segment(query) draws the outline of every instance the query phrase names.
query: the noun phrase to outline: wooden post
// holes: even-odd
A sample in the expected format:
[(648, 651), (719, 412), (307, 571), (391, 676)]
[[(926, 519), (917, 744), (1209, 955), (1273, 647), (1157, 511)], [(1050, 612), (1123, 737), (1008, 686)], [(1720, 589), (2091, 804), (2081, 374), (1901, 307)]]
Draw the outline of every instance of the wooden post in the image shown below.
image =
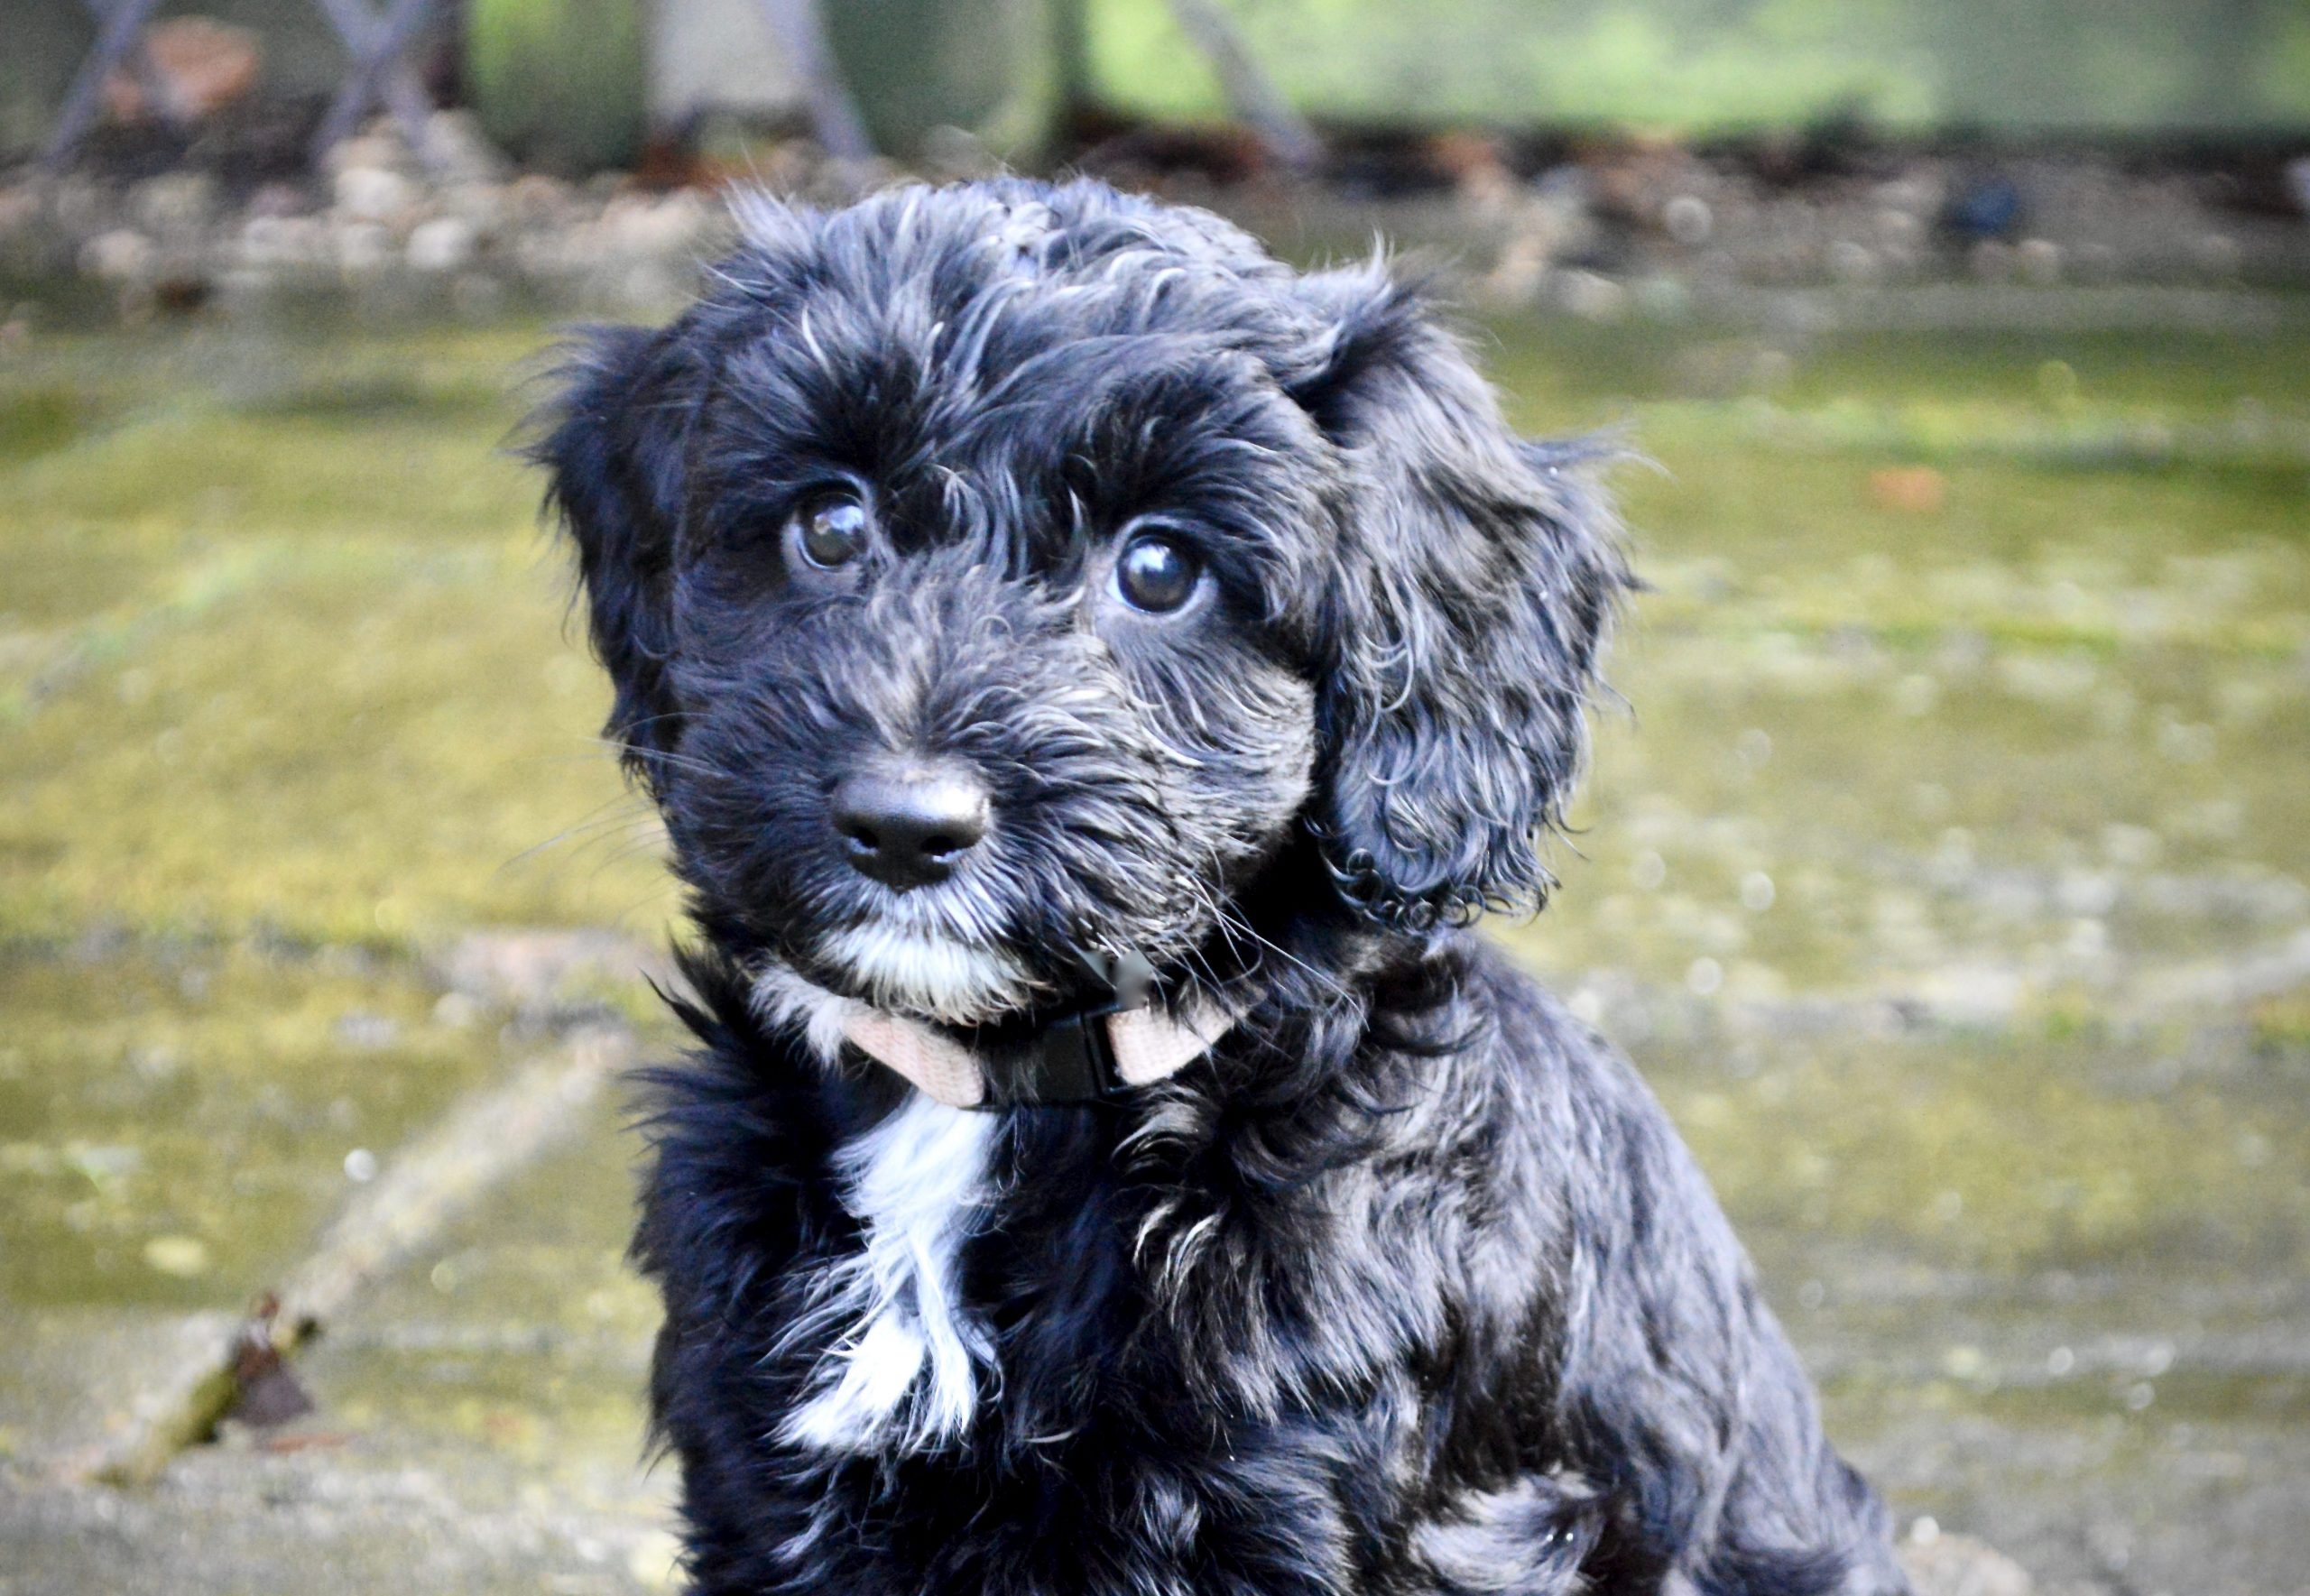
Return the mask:
[(139, 48), (143, 27), (160, 0), (115, 0), (108, 12), (105, 12), (97, 40), (76, 75), (38, 163), (42, 172), (52, 175), (66, 167), (94, 123), (102, 105), (104, 87), (114, 70)]
[(1231, 108), (1251, 127), (1279, 161), (1295, 173), (1312, 171), (1322, 161), (1322, 144), (1308, 124), (1288, 101), (1250, 52), (1234, 22), (1211, 0), (1169, 0), (1170, 9), (1184, 32), (1214, 69)]
[(760, 0), (761, 10), (779, 47), (804, 87), (816, 137), (831, 156), (846, 161), (867, 161), (876, 154), (874, 143), (831, 51), (818, 0)]
[(429, 122), (430, 107), (423, 90), (402, 58), (430, 16), (436, 0), (393, 0), (382, 21), (367, 11), (363, 0), (319, 0), (352, 58), (347, 74), (324, 117), (311, 146), (312, 159), (319, 162), (336, 144), (351, 135), (381, 94), (414, 154), (430, 165), (434, 161)]

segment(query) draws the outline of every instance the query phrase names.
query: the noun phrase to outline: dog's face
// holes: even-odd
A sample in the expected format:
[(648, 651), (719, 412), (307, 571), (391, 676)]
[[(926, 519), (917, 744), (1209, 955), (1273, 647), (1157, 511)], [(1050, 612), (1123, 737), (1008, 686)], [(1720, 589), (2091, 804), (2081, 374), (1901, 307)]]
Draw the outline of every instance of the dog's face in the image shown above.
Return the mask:
[(1580, 701), (1621, 568), (1590, 508), (1547, 456), (1515, 442), (1461, 354), (1376, 272), (1295, 277), (1215, 218), (1076, 187), (1007, 183), (890, 193), (832, 216), (758, 206), (716, 291), (666, 331), (599, 334), (582, 355), (542, 456), (578, 549), (596, 642), (619, 688), (612, 725), (659, 803), (703, 917), (823, 987), (919, 1017), (975, 1024), (1069, 995), (1081, 951), (1196, 965), (1243, 890), (1287, 851), (1320, 845), (1345, 891), (1338, 909), (1406, 927), (1538, 893), (1532, 832), (1553, 816), (1578, 760)]

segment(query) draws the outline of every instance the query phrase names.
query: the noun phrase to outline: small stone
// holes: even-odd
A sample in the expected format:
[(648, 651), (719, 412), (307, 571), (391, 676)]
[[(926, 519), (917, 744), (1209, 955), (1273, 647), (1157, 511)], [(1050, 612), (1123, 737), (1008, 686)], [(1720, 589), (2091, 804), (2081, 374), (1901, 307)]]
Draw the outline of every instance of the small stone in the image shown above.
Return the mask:
[(1968, 265), (1975, 277), (1985, 281), (2004, 281), (2011, 277), (2015, 265), (2015, 253), (2011, 246), (1997, 239), (1984, 239), (1975, 244), (1968, 254)]
[(241, 260), (248, 266), (262, 269), (319, 264), (328, 261), (332, 251), (326, 225), (313, 217), (259, 215), (251, 217), (243, 226), (240, 242)]
[(404, 171), (410, 163), (409, 153), (401, 141), (388, 133), (364, 134), (343, 141), (332, 147), (324, 159), (324, 165), (333, 174), (358, 168)]
[(420, 195), (415, 183), (395, 171), (380, 167), (358, 166), (338, 171), (333, 184), (334, 207), (344, 217), (353, 221), (383, 223), (395, 222), (414, 207)]
[(1594, 272), (1569, 271), (1557, 275), (1557, 294), (1565, 309), (1584, 319), (1598, 322), (1615, 322), (1626, 315), (1631, 299), (1628, 291), (1621, 284)]
[(1547, 239), (1534, 233), (1519, 233), (1507, 240), (1492, 270), (1483, 279), (1483, 294), (1495, 304), (1510, 307), (1526, 307), (1536, 298), (1548, 275), (1550, 252)]
[(411, 234), (406, 247), (406, 258), (412, 270), (430, 273), (456, 271), (469, 263), (476, 252), (478, 238), (472, 224), (459, 217), (444, 215), (420, 224)]
[(2009, 237), (2027, 208), (2019, 188), (2012, 179), (1999, 171), (1980, 172), (1958, 184), (1949, 197), (1942, 219), (1945, 227), (1959, 236), (1987, 240)]
[(179, 171), (163, 174), (136, 184), (130, 193), (129, 207), (140, 227), (160, 235), (190, 234), (206, 226), (217, 214), (217, 199), (215, 182), (208, 174), (197, 171)]
[(1924, 219), (1913, 211), (1889, 207), (1877, 212), (1874, 226), (1880, 241), (1889, 248), (1913, 251), (1924, 239), (1926, 226)]
[(88, 235), (103, 230), (116, 218), (116, 197), (111, 187), (81, 174), (69, 174), (53, 184), (48, 195), (48, 208), (57, 228), (67, 236)]
[(1662, 208), (1663, 228), (1673, 241), (1688, 247), (1696, 247), (1708, 242), (1714, 232), (1714, 213), (1707, 201), (1695, 195), (1686, 194), (1671, 198)]
[(29, 232), (39, 220), (42, 209), (40, 193), (32, 184), (25, 184), (12, 188), (0, 188), (0, 241), (13, 235)]
[(1877, 254), (1866, 245), (1848, 238), (1831, 243), (1826, 253), (1826, 263), (1831, 275), (1838, 281), (1856, 284), (1875, 281), (1881, 274), (1881, 263)]
[(2022, 242), (2016, 251), (2016, 261), (2020, 276), (2026, 281), (2039, 285), (2049, 285), (2058, 281), (2061, 276), (2062, 253), (2058, 244), (2043, 238), (2030, 238)]
[(383, 268), (393, 258), (392, 238), (389, 230), (381, 225), (370, 222), (356, 222), (337, 228), (335, 232), (335, 251), (339, 266), (348, 273), (365, 274)]
[(698, 246), (709, 215), (704, 203), (694, 194), (680, 191), (656, 201), (636, 197), (620, 197), (605, 208), (598, 225), (603, 242), (610, 252), (628, 257), (658, 260), (685, 255)]
[(310, 201), (305, 190), (292, 183), (274, 181), (261, 185), (252, 192), (245, 208), (245, 215), (251, 218), (266, 217), (282, 217), (302, 215), (311, 208)]
[(504, 228), (511, 218), (507, 186), (484, 182), (460, 182), (447, 187), (437, 195), (436, 203), (439, 214), (459, 217), (471, 225), (478, 236), (488, 236)]
[(149, 281), (157, 266), (158, 253), (151, 238), (132, 229), (122, 228), (106, 232), (89, 239), (80, 249), (79, 260), (82, 273), (112, 283), (133, 284)]
[(504, 198), (508, 208), (517, 221), (530, 225), (550, 224), (564, 219), (574, 201), (569, 184), (546, 174), (530, 172), (516, 179), (507, 187)]
[(512, 169), (509, 160), (489, 139), (472, 112), (462, 109), (438, 110), (428, 119), (426, 134), (432, 156), (442, 174), (451, 180), (468, 183), (501, 183)]
[(155, 1272), (177, 1278), (192, 1278), (206, 1273), (210, 1265), (210, 1252), (206, 1243), (197, 1238), (184, 1235), (167, 1235), (154, 1238), (147, 1242), (143, 1250), (143, 1261)]

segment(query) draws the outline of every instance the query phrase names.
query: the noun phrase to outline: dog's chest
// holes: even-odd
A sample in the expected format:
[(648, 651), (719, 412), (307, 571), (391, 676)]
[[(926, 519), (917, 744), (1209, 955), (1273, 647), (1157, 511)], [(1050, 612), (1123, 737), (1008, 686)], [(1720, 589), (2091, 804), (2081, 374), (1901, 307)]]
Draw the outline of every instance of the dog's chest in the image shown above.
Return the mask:
[[(949, 1108), (915, 1093), (884, 1120), (839, 1148), (831, 1163), (837, 1197), (857, 1223), (851, 1245), (806, 1277), (803, 1310), (784, 1325), (777, 1351), (800, 1374), (777, 1422), (780, 1440), (833, 1457), (895, 1459), (1028, 1443), (1039, 1448), (1095, 1426), (1124, 1380), (1131, 1407), (1150, 1417), (1158, 1409), (1201, 1432), (1234, 1404), (1211, 1389), (1194, 1392), (1169, 1318), (1153, 1307), (1160, 1287), (1215, 1303), (1227, 1290), (1177, 1251), (1179, 1240), (1209, 1234), (1196, 1213), (1180, 1213), (1185, 1188), (1177, 1169), (1125, 1168), (1132, 1123), (1072, 1117), (1022, 1124), (1002, 1114)], [(1221, 1363), (1254, 1315), (1216, 1314), (1207, 1330)]]
[(917, 1093), (884, 1121), (841, 1149), (835, 1160), (844, 1204), (860, 1224), (857, 1249), (822, 1267), (810, 1289), (808, 1308), (787, 1332), (787, 1344), (799, 1350), (820, 1349), (815, 1367), (781, 1433), (790, 1442), (827, 1451), (864, 1454), (919, 1452), (951, 1440), (967, 1427), (975, 1407), (982, 1370), (992, 1357), (987, 1329), (962, 1296), (963, 1250), (987, 1216), (994, 1197), (989, 1161), (997, 1121), (989, 1114), (947, 1107)]

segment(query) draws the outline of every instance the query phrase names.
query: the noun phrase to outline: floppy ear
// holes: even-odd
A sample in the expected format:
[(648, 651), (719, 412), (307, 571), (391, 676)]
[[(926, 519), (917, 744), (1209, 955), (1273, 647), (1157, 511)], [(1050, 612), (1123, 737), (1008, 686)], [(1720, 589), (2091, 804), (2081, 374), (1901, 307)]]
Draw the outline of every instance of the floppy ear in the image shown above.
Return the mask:
[(1345, 895), (1380, 921), (1412, 931), (1469, 919), (1485, 909), (1537, 909), (1553, 881), (1538, 852), (1538, 830), (1558, 822), (1583, 762), (1585, 702), (1617, 595), (1631, 584), (1609, 509), (1579, 470), (1606, 448), (1524, 443), (1508, 430), (1492, 393), (1455, 341), (1426, 318), (1415, 295), (1372, 268), (1315, 275), (1299, 285), (1324, 318), (1323, 358), (1291, 387), (1339, 450), (1345, 466), (1336, 585), (1321, 630), (1328, 657), (1318, 700), (1324, 750), (1311, 823)]
[(582, 334), (558, 375), (563, 392), (541, 417), (548, 429), (528, 452), (551, 473), (546, 498), (575, 544), (594, 650), (612, 678), (615, 697), (605, 731), (621, 741), (627, 768), (652, 780), (652, 756), (671, 747), (675, 709), (664, 676), (670, 651), (670, 582), (675, 536), (680, 517), (689, 425), (701, 385), (674, 332), (605, 327)]

